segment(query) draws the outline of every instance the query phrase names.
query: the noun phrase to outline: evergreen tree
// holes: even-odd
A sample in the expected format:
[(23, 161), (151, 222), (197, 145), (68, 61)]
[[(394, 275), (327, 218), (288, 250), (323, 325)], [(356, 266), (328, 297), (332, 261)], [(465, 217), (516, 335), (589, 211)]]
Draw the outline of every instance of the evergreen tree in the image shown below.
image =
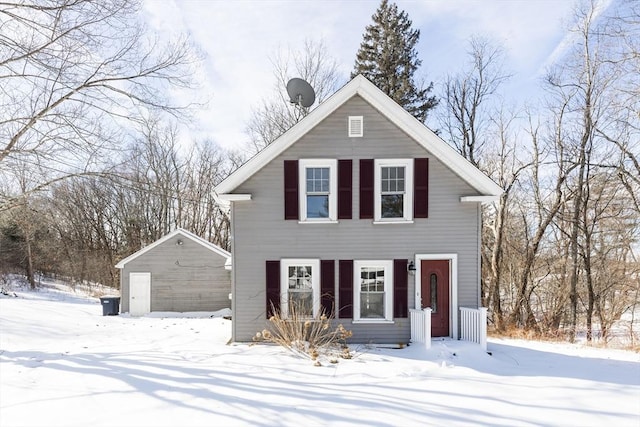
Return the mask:
[(373, 24), (366, 27), (362, 42), (357, 55), (355, 65), (351, 77), (361, 74), (365, 76), (421, 122), (425, 121), (428, 111), (438, 104), (436, 97), (428, 95), (433, 87), (432, 83), (426, 88), (418, 87), (413, 78), (415, 72), (422, 62), (417, 57), (415, 48), (420, 36), (419, 30), (411, 28), (412, 22), (405, 11), (398, 11), (397, 5), (391, 3), (387, 0), (383, 0), (373, 17)]

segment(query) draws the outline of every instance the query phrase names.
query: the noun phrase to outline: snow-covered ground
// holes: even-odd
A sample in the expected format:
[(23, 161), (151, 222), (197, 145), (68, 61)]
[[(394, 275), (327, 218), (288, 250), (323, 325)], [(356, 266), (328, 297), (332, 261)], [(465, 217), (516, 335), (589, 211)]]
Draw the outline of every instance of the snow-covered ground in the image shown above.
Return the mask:
[(59, 289), (50, 288), (36, 292), (16, 291), (17, 297), (0, 295), (0, 427), (27, 426), (279, 426), (462, 426), (640, 426), (640, 354), (564, 344), (490, 339), (488, 355), (472, 344), (454, 340), (434, 340), (432, 350), (411, 346), (402, 350), (355, 347), (356, 357), (316, 368), (309, 360), (300, 359), (278, 347), (267, 345), (228, 344), (231, 324), (217, 313), (155, 313), (148, 317), (103, 316), (99, 300)]

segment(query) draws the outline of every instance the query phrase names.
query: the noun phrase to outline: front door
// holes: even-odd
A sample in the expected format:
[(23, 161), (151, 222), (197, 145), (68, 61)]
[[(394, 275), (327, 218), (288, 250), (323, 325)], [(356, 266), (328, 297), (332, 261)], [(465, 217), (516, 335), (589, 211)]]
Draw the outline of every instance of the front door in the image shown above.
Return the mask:
[(129, 278), (129, 310), (131, 315), (138, 316), (146, 314), (150, 312), (150, 297), (151, 273), (135, 273), (131, 272)]
[(421, 260), (421, 292), (422, 308), (432, 308), (431, 327), (431, 337), (438, 337), (449, 336), (449, 316), (450, 312), (449, 299), (449, 260)]

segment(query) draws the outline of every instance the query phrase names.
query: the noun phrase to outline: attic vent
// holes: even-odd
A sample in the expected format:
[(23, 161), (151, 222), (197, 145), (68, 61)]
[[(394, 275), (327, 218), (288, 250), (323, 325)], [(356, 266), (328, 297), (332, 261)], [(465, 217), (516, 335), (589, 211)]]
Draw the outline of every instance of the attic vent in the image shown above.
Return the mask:
[(349, 116), (348, 125), (348, 137), (363, 137), (363, 116)]

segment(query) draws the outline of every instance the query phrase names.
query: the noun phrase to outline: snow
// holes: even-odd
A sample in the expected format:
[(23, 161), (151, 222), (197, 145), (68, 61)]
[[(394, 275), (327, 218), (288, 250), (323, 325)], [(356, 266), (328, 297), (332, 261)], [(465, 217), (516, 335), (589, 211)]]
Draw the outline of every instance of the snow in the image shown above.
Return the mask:
[(354, 345), (355, 358), (319, 367), (274, 345), (229, 343), (231, 321), (224, 318), (230, 313), (153, 313), (145, 317), (103, 316), (100, 300), (56, 286), (34, 292), (19, 288), (0, 296), (0, 426), (186, 426), (391, 426), (436, 425), (459, 426), (518, 426), (551, 425), (574, 426), (640, 426), (640, 355), (633, 352), (566, 344), (497, 339), (489, 339), (488, 355), (474, 344), (446, 339), (434, 341), (430, 350), (415, 345), (402, 349), (378, 348)]

